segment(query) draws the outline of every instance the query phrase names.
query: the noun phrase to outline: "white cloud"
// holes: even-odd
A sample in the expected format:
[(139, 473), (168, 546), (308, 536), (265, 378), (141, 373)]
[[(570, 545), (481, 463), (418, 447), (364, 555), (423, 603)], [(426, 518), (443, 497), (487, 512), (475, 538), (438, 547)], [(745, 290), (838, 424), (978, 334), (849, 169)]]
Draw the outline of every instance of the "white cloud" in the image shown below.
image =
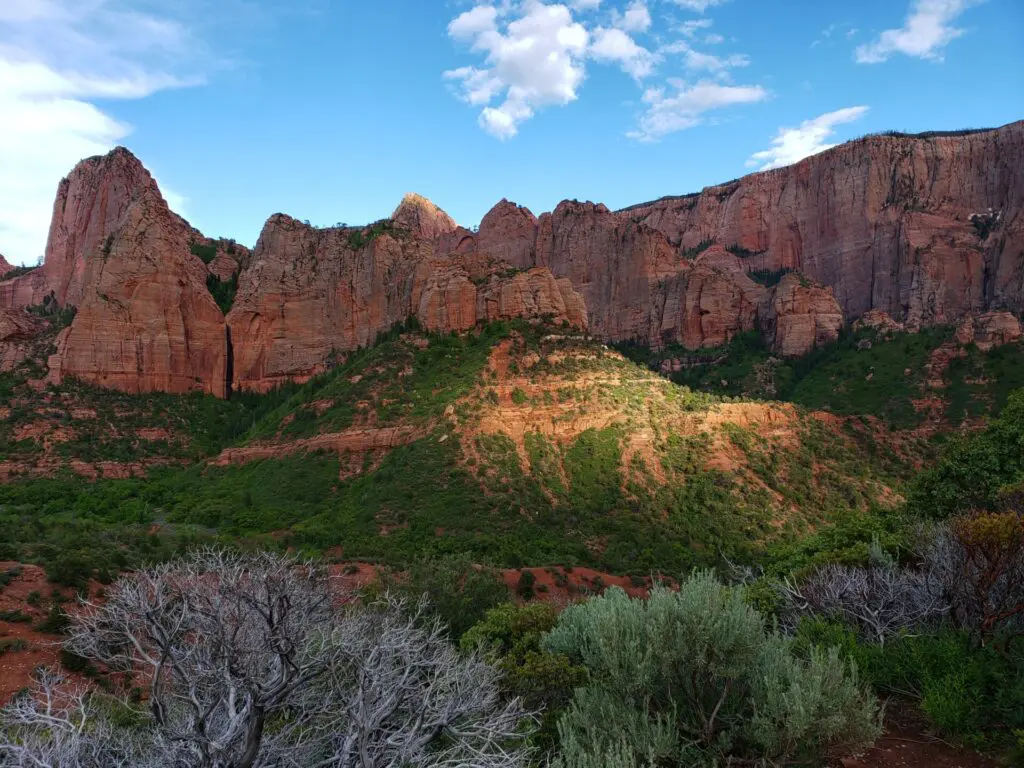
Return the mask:
[(710, 28), (713, 23), (711, 19), (699, 19), (695, 20), (688, 20), (678, 27), (678, 32), (685, 37), (691, 39), (695, 37), (696, 33), (700, 30)]
[[(131, 126), (115, 119), (91, 101), (98, 99), (140, 99), (162, 90), (187, 86), (202, 81), (195, 71), (184, 71), (174, 63), (193, 60), (190, 53), (202, 49), (182, 23), (164, 16), (147, 15), (113, 0), (4, 0), (0, 6), (0, 142), (0, 250), (11, 261), (33, 264), (44, 249), (57, 182), (82, 158), (107, 152), (131, 133)], [(166, 197), (179, 209), (185, 198), (172, 193)]]
[[(545, 106), (564, 105), (574, 101), (585, 76), (584, 59), (590, 38), (587, 28), (573, 20), (570, 9), (562, 4), (548, 5), (538, 0), (524, 0), (502, 33), (499, 24), (487, 29), (476, 17), (473, 24), (464, 21), (456, 30), (473, 29), (472, 50), (486, 54), (486, 68), (464, 67), (443, 73), (446, 79), (459, 83), (462, 98), (475, 106), (487, 105), (480, 114), (480, 124), (485, 130), (499, 138), (506, 139), (516, 135), (519, 125)], [(489, 104), (503, 94), (505, 99), (495, 107)], [(467, 15), (463, 14), (453, 24)]]
[(728, 0), (670, 0), (673, 4), (691, 11), (703, 14), (708, 8), (724, 4)]
[[(721, 35), (705, 35), (713, 20), (705, 18), (669, 23), (681, 38), (655, 50), (643, 44), (641, 34), (660, 42), (660, 36), (653, 26), (649, 0), (621, 0), (618, 7), (601, 14), (605, 23), (598, 25), (596, 17), (575, 17), (575, 13), (605, 7), (597, 0), (486, 0), (457, 16), (448, 26), (449, 36), (483, 58), (483, 62), (448, 70), (442, 74), (463, 101), (480, 109), (479, 123), (484, 130), (502, 140), (514, 137), (524, 123), (545, 107), (566, 105), (576, 100), (586, 77), (586, 66), (599, 63), (616, 65), (640, 83), (654, 74), (668, 54), (679, 55), (696, 82), (692, 84), (669, 79), (666, 88), (647, 87), (644, 94), (645, 111), (639, 117), (639, 125), (627, 135), (650, 142), (665, 135), (703, 122), (705, 113), (729, 105), (762, 101), (769, 93), (757, 85), (730, 85), (730, 71), (751, 63), (744, 54), (716, 55), (699, 51), (692, 46), (698, 35), (711, 45), (725, 41)], [(726, 0), (672, 0), (676, 5), (701, 12)]]
[(482, 5), (474, 8), (461, 14), (448, 25), (448, 33), (454, 40), (471, 40), (484, 32), (496, 30), (497, 24), (498, 10), (493, 6)]
[(963, 29), (951, 25), (976, 0), (913, 0), (910, 11), (901, 28), (885, 30), (875, 41), (856, 47), (855, 60), (859, 63), (880, 63), (897, 53), (924, 59), (941, 60), (941, 51), (948, 43), (965, 33)]
[(628, 6), (623, 14), (613, 10), (613, 25), (627, 32), (645, 32), (652, 26), (652, 18), (644, 0), (634, 0)]
[(647, 111), (641, 116), (637, 129), (627, 134), (632, 138), (646, 142), (655, 141), (666, 135), (702, 124), (706, 112), (734, 105), (759, 102), (768, 98), (768, 92), (760, 86), (732, 86), (709, 81), (701, 81), (691, 86), (678, 81), (671, 81), (677, 92), (667, 97), (663, 88), (651, 88), (644, 93), (643, 100), (647, 105)]
[(650, 75), (659, 59), (657, 55), (637, 44), (630, 36), (620, 29), (599, 27), (594, 32), (594, 39), (589, 50), (590, 56), (600, 61), (620, 63), (623, 70), (638, 80)]
[(707, 72), (727, 80), (729, 71), (734, 68), (745, 67), (751, 63), (749, 57), (743, 54), (731, 54), (727, 56), (718, 56), (695, 50), (686, 40), (680, 40), (664, 46), (658, 50), (660, 54), (676, 54), (682, 57), (684, 66), (689, 70), (696, 72)]
[(771, 148), (754, 154), (747, 162), (747, 167), (757, 167), (762, 171), (786, 166), (835, 146), (825, 141), (835, 132), (836, 126), (858, 120), (866, 114), (869, 108), (865, 106), (855, 106), (834, 111), (804, 122), (797, 128), (781, 128), (771, 143)]

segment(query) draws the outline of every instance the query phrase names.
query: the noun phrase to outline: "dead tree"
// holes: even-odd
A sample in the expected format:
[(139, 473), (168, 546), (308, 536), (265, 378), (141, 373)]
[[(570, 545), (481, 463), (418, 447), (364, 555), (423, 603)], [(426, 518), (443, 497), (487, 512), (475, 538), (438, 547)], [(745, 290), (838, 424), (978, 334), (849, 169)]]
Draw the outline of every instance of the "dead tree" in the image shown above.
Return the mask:
[[(17, 751), (15, 765), (107, 765), (86, 759), (96, 740), (90, 733), (111, 733), (126, 743), (135, 765), (243, 768), (254, 766), (468, 766), (516, 768), (528, 758), (525, 736), (533, 719), (517, 701), (503, 702), (498, 694), (498, 672), (478, 658), (458, 655), (440, 624), (423, 621), (422, 609), (387, 600), (371, 607), (341, 603), (328, 587), (328, 574), (316, 565), (268, 553), (241, 555), (207, 549), (179, 562), (145, 570), (116, 582), (102, 605), (85, 603), (72, 622), (67, 648), (113, 670), (129, 672), (148, 681), (148, 709), (143, 723), (123, 735), (84, 694), (78, 709), (60, 716), (68, 729), (67, 749), (82, 751), (73, 760), (51, 760), (42, 753), (33, 754), (23, 734), (53, 728), (44, 692), (24, 698), (0, 715), (0, 766)], [(84, 717), (102, 725), (73, 729)], [(24, 746), (11, 747), (17, 735)]]

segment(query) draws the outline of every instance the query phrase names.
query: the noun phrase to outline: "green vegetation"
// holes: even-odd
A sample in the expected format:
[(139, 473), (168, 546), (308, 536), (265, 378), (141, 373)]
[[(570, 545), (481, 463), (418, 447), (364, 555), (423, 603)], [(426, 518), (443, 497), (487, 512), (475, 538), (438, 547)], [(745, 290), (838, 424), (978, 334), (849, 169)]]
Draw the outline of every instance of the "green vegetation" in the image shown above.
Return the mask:
[(935, 466), (920, 475), (913, 486), (908, 506), (917, 517), (942, 519), (974, 510), (997, 510), (1006, 506), (1018, 507), (1024, 475), (1024, 390), (1019, 390), (1009, 396), (1007, 405), (998, 418), (994, 420), (981, 432), (962, 434), (951, 438)]
[(250, 431), (249, 438), (283, 437), (296, 438), (346, 429), (359, 421), (372, 419), (378, 427), (400, 422), (426, 426), (475, 386), (494, 344), (509, 335), (510, 325), (498, 323), (487, 327), (478, 334), (411, 336), (419, 327), (411, 321), (381, 336), (375, 345), (350, 353), (341, 364), (315, 378), (282, 402)]
[(752, 270), (747, 273), (750, 278), (756, 282), (768, 287), (772, 287), (778, 284), (784, 276), (793, 271), (789, 268), (781, 268), (776, 270), (760, 269), (762, 270)]
[(190, 245), (190, 250), (192, 254), (200, 258), (204, 263), (208, 265), (216, 258), (218, 247), (216, 243), (205, 244), (194, 242)]
[(503, 687), (505, 695), (520, 697), (528, 709), (541, 710), (540, 728), (533, 738), (535, 746), (547, 753), (558, 745), (558, 721), (572, 698), (574, 690), (587, 682), (587, 669), (571, 662), (566, 654), (546, 652), (541, 646), (543, 636), (556, 627), (557, 611), (550, 604), (536, 603), (521, 606), (505, 603), (488, 611), (485, 617), (462, 636), (460, 644), (464, 651), (479, 650), (504, 673)]
[(685, 259), (694, 259), (706, 250), (712, 246), (715, 242), (713, 238), (701, 240), (695, 247), (684, 249), (680, 256)]
[(751, 258), (763, 254), (765, 251), (753, 251), (737, 244), (732, 244), (727, 246), (726, 245), (726, 250), (740, 258)]
[[(920, 424), (926, 416), (913, 402), (928, 395), (926, 369), (930, 353), (951, 337), (951, 328), (929, 328), (917, 333), (894, 333), (890, 339), (879, 339), (870, 331), (842, 334), (838, 341), (796, 359), (780, 359), (774, 355), (757, 332), (739, 334), (725, 347), (693, 351), (673, 346), (653, 355), (648, 349), (627, 345), (620, 346), (622, 353), (655, 369), (661, 360), (674, 358), (684, 361), (684, 369), (671, 375), (674, 382), (700, 390), (743, 397), (755, 397), (788, 401), (816, 410), (830, 410), (841, 415), (870, 415), (881, 419), (894, 428), (911, 428)], [(959, 377), (952, 391), (961, 393), (955, 403), (971, 403), (1005, 399), (1006, 384), (963, 384), (968, 372), (960, 367), (953, 367), (950, 374)], [(1000, 370), (1019, 370), (1024, 384), (1024, 366), (1012, 359), (1018, 348), (1014, 346), (1001, 354)]]
[(208, 290), (213, 297), (218, 306), (225, 315), (230, 311), (236, 296), (238, 287), (238, 276), (236, 272), (227, 280), (222, 280), (215, 275), (211, 274), (206, 277), (206, 285)]
[(0, 275), (0, 282), (23, 276), (39, 268), (37, 264), (32, 266), (16, 266), (12, 269)]
[(353, 250), (360, 250), (367, 247), (378, 237), (385, 234), (398, 239), (407, 236), (407, 231), (394, 225), (393, 221), (389, 219), (383, 219), (365, 227), (352, 231), (348, 238), (348, 245)]
[(871, 744), (880, 733), (878, 705), (836, 651), (813, 651), (802, 659), (794, 652), (793, 641), (767, 630), (763, 618), (743, 600), (742, 590), (724, 588), (710, 573), (698, 572), (682, 583), (678, 592), (656, 586), (647, 600), (631, 600), (619, 589), (566, 609), (541, 645), (548, 652), (562, 654), (588, 670), (589, 682), (577, 690), (559, 725), (563, 766), (620, 765), (690, 765), (819, 763), (830, 750), (851, 750)]

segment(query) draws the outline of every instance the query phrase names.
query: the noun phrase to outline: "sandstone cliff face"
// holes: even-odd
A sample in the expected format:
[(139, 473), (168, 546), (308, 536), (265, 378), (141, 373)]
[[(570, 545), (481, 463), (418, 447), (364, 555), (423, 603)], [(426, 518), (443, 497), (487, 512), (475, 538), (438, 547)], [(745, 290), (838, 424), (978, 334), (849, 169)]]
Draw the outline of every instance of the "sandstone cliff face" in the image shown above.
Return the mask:
[(23, 310), (14, 310), (0, 309), (0, 372), (10, 371), (30, 353), (32, 340), (42, 329), (44, 324), (39, 320)]
[[(254, 251), (206, 237), (167, 209), (149, 172), (125, 149), (84, 161), (59, 186), (44, 267), (0, 284), (0, 310), (15, 310), (47, 300), (80, 309), (53, 359), (53, 377), (70, 375), (131, 391), (200, 389), (224, 395), (232, 385), (261, 390), (323, 370), (331, 356), (371, 343), (379, 333), (413, 315), (433, 331), (464, 330), (483, 320), (545, 316), (588, 329), (601, 338), (698, 347), (724, 345), (737, 334), (760, 327), (782, 355), (796, 355), (834, 339), (845, 317), (890, 330), (978, 317), (962, 330), (979, 344), (998, 343), (1019, 333), (1003, 310), (1024, 310), (1024, 125), (1023, 121), (997, 130), (953, 137), (874, 137), (847, 144), (780, 170), (754, 175), (683, 198), (670, 198), (614, 213), (601, 204), (566, 202), (540, 217), (504, 199), (485, 216), (476, 235), (462, 228), (428, 199), (407, 194), (387, 223), (364, 229), (314, 229), (284, 215), (271, 216)], [(235, 303), (225, 322), (205, 287), (208, 276), (240, 282)], [(773, 290), (751, 280), (750, 271), (792, 269)], [(190, 253), (192, 243), (204, 246), (206, 262)], [(697, 243), (715, 242), (698, 254)]]
[(640, 336), (656, 347), (671, 343), (679, 343), (690, 349), (718, 346), (727, 343), (737, 334), (757, 328), (757, 317), (767, 309), (767, 290), (749, 278), (740, 260), (720, 247), (711, 247), (672, 277), (662, 281), (656, 289), (647, 332)]
[(847, 316), (855, 319), (871, 309), (882, 310), (912, 327), (924, 324), (951, 322), (962, 315), (1000, 307), (1024, 308), (1024, 283), (1019, 270), (1024, 254), (1024, 121), (998, 129), (961, 136), (925, 138), (871, 137), (846, 144), (786, 168), (753, 175), (682, 198), (669, 198), (619, 212), (623, 220), (639, 220), (663, 233), (674, 245), (687, 249), (706, 239), (742, 247), (753, 254), (748, 260), (752, 269), (792, 268), (831, 288)]
[(152, 180), (133, 196), (119, 220), (105, 224), (111, 233), (102, 250), (85, 258), (83, 275), (72, 286), (77, 293), (78, 312), (71, 326), (58, 337), (57, 353), (50, 358), (51, 378), (56, 382), (68, 376), (133, 393), (155, 391), (178, 393), (206, 391), (222, 397), (226, 394), (226, 342), (223, 316), (205, 287), (206, 269), (202, 261), (190, 253), (189, 230), (169, 209)]
[(998, 346), (1019, 341), (1022, 337), (1022, 330), (1020, 322), (1016, 316), (1008, 312), (991, 312), (975, 317), (969, 317), (964, 319), (957, 329), (954, 339), (959, 345), (965, 345), (973, 343), (982, 351), (988, 351)]
[[(545, 314), (579, 325), (586, 324), (586, 311), (582, 300), (567, 282), (555, 280), (548, 270), (509, 274), (508, 265), (481, 255), (435, 255), (436, 243), (400, 232), (378, 234), (365, 247), (349, 228), (316, 229), (279, 213), (268, 221), (253, 254), (251, 266), (242, 275), (236, 300), (227, 318), (232, 340), (234, 380), (237, 387), (265, 391), (287, 380), (307, 378), (323, 370), (330, 356), (370, 344), (378, 334), (414, 315), (430, 330), (467, 330), (481, 320)], [(441, 239), (447, 233), (421, 220), (419, 224)], [(411, 218), (396, 216), (395, 222), (410, 226)]]
[(842, 310), (830, 289), (811, 284), (799, 275), (791, 273), (784, 276), (772, 292), (772, 312), (767, 315), (764, 330), (772, 341), (773, 349), (784, 357), (796, 357), (806, 354), (815, 348), (837, 340), (844, 321)]
[(538, 222), (537, 217), (528, 209), (503, 199), (485, 215), (481, 221), (474, 248), (506, 262), (517, 268), (524, 269), (534, 266), (535, 258)]
[(79, 306), (82, 299), (87, 263), (105, 252), (110, 238), (119, 228), (122, 218), (141, 190), (156, 186), (146, 168), (127, 150), (119, 147), (105, 156), (92, 158), (82, 161), (59, 186), (54, 206), (43, 269), (47, 286), (61, 305)]

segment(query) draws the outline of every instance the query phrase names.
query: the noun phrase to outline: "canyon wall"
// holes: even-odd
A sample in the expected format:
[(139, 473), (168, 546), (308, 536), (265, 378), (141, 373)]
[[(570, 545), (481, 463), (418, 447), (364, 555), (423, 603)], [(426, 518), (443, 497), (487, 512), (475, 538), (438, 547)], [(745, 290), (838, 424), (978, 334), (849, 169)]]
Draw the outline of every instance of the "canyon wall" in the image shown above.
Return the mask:
[[(78, 312), (50, 360), (52, 381), (68, 376), (129, 391), (205, 391), (224, 397), (235, 387), (262, 391), (321, 372), (334, 360), (412, 316), (431, 331), (463, 331), (485, 320), (541, 317), (583, 328), (604, 339), (698, 348), (722, 345), (741, 332), (759, 330), (781, 355), (797, 356), (835, 338), (845, 322), (885, 312), (907, 329), (1024, 307), (1024, 127), (1024, 121), (995, 130), (952, 136), (876, 136), (852, 142), (779, 170), (759, 173), (685, 197), (669, 198), (615, 212), (598, 203), (567, 201), (541, 216), (504, 199), (470, 232), (425, 198), (407, 194), (390, 218), (362, 228), (316, 228), (279, 213), (269, 218), (254, 249), (207, 237), (169, 210), (150, 174), (125, 148), (81, 162), (58, 188), (44, 266), (0, 284), (0, 309), (7, 346), (3, 364), (9, 367), (41, 323), (28, 319), (25, 306), (76, 307)], [(213, 291), (237, 280), (237, 293)]]
[(621, 218), (640, 222), (661, 232), (675, 246), (686, 250), (710, 240), (743, 253), (750, 270), (792, 269), (832, 289), (847, 318), (856, 318), (873, 309), (884, 311), (911, 326), (953, 322), (960, 316), (996, 308), (1024, 310), (1024, 121), (993, 130), (950, 136), (874, 136), (851, 142), (782, 169), (756, 174), (688, 196), (665, 199), (619, 211)]

